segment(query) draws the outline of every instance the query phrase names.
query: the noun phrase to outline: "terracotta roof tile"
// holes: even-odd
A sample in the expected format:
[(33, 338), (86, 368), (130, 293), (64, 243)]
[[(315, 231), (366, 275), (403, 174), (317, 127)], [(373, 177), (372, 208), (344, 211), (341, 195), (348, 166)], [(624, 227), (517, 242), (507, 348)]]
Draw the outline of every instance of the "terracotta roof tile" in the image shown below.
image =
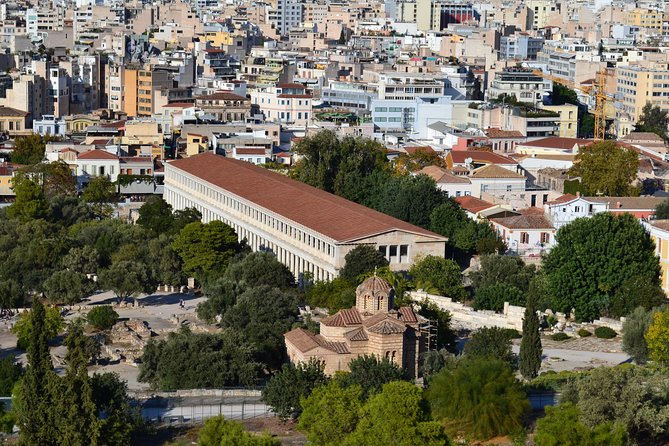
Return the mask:
[(369, 340), (369, 339), (364, 329), (361, 327), (346, 333), (345, 335), (348, 340), (352, 341), (365, 341)]
[(417, 322), (417, 318), (415, 313), (412, 308), (408, 307), (402, 307), (398, 310), (400, 314), (400, 316), (402, 321), (406, 323), (415, 323)]
[(475, 150), (453, 150), (449, 155), (455, 164), (464, 164), (467, 158), (472, 158), (474, 162), (481, 162), (493, 164), (517, 164), (516, 161), (510, 158), (491, 152)]
[(316, 348), (321, 344), (316, 340), (316, 336), (312, 333), (308, 331), (301, 328), (297, 328), (284, 334), (284, 338), (292, 344), (301, 352), (307, 352)]
[(505, 168), (495, 164), (489, 164), (475, 170), (470, 174), (470, 178), (474, 178), (491, 179), (496, 178), (519, 179), (524, 179), (524, 176)]
[(220, 156), (210, 153), (203, 153), (189, 158), (169, 162), (167, 168), (176, 168), (217, 186), (233, 194), (255, 203), (287, 219), (318, 232), (336, 241), (351, 241), (390, 231), (403, 231), (424, 236), (436, 241), (447, 241), (442, 236), (316, 188), (246, 162)]
[(398, 334), (406, 332), (406, 326), (402, 323), (396, 320), (387, 317), (387, 318), (376, 324), (367, 328), (369, 332), (387, 335), (388, 334)]
[(635, 210), (654, 210), (658, 204), (662, 203), (666, 199), (662, 197), (644, 196), (646, 197), (583, 197), (588, 201), (602, 203), (609, 203), (609, 212), (621, 212)]
[(115, 160), (119, 159), (117, 156), (106, 151), (97, 149), (94, 149), (83, 153), (78, 156), (78, 159), (85, 160), (99, 160), (103, 159), (110, 160)]
[(486, 131), (488, 137), (495, 139), (500, 138), (498, 139), (505, 138), (524, 138), (524, 135), (520, 131), (516, 130), (502, 130), (495, 128), (491, 128)]
[(567, 203), (579, 197), (575, 196), (577, 195), (569, 194), (565, 194), (552, 201), (549, 201), (547, 204), (551, 205), (556, 204), (560, 204)]
[(593, 143), (593, 141), (588, 139), (573, 138), (553, 137), (548, 137), (524, 143), (522, 145), (534, 147), (548, 148), (570, 150), (576, 145), (583, 146), (588, 145)]
[(463, 209), (475, 214), (481, 211), (495, 206), (494, 204), (481, 199), (477, 198), (473, 196), (462, 196), (454, 199)]
[(543, 215), (521, 215), (517, 216), (496, 218), (489, 219), (493, 222), (510, 229), (554, 229), (549, 220)]
[(196, 97), (196, 101), (220, 100), (229, 101), (248, 101), (248, 98), (233, 93), (227, 92), (217, 92), (212, 94)]

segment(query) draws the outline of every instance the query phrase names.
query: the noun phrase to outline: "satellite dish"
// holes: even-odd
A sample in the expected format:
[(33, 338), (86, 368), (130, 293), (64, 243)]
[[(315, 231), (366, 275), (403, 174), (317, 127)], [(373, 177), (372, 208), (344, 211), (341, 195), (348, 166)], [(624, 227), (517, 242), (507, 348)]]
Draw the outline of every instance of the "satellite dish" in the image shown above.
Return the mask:
[(468, 165), (473, 163), (473, 159), (470, 157), (469, 157), (465, 159), (465, 164), (467, 164)]

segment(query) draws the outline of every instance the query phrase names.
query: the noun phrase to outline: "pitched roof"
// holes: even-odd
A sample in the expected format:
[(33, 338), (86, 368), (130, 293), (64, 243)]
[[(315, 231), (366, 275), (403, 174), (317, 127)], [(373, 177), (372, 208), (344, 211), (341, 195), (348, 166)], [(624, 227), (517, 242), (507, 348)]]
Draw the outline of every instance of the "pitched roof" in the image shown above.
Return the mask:
[(372, 326), (367, 328), (369, 332), (381, 334), (398, 334), (406, 332), (406, 326), (398, 321), (388, 318), (387, 318)]
[(572, 149), (576, 145), (582, 146), (591, 144), (593, 141), (588, 139), (572, 138), (566, 138), (554, 136), (552, 137), (548, 137), (528, 142), (523, 143), (522, 145), (534, 147), (546, 148), (561, 149)]
[(176, 168), (256, 204), (291, 221), (311, 229), (339, 242), (350, 241), (392, 231), (403, 231), (428, 237), (436, 241), (446, 241), (447, 239), (437, 234), (358, 204), (250, 163), (220, 156), (207, 152), (183, 159), (168, 162), (167, 168)]
[(454, 175), (446, 169), (436, 166), (427, 166), (420, 170), (417, 174), (423, 174), (428, 176), (433, 179), (437, 183), (459, 183), (470, 184), (471, 182), (469, 179), (463, 176), (458, 176)]
[(196, 97), (196, 100), (214, 100), (235, 101), (248, 101), (248, 98), (233, 93), (227, 92), (217, 92), (212, 94)]
[(489, 219), (493, 222), (510, 229), (554, 229), (549, 220), (544, 215), (521, 215), (517, 216), (496, 218)]
[(350, 326), (355, 325), (359, 325), (363, 322), (357, 309), (353, 308), (349, 309), (343, 309), (339, 311), (335, 314), (321, 320), (321, 323), (327, 326), (340, 327)]
[(650, 225), (664, 231), (669, 231), (669, 220), (665, 219), (661, 219), (663, 220), (656, 220), (649, 222)]
[(620, 212), (632, 210), (654, 210), (656, 206), (663, 202), (666, 199), (662, 197), (645, 196), (641, 197), (583, 197), (587, 200), (592, 202), (607, 203), (609, 204), (609, 211), (614, 212), (618, 211)]
[(489, 208), (495, 206), (494, 204), (481, 199), (477, 198), (473, 196), (462, 196), (460, 197), (456, 197), (455, 200), (462, 208), (470, 212), (475, 214), (481, 211)]
[(300, 352), (305, 353), (319, 347), (327, 349), (336, 353), (343, 354), (350, 353), (346, 344), (342, 342), (330, 341), (326, 340), (322, 336), (314, 334), (301, 328), (296, 328), (284, 334), (284, 338), (296, 347)]
[(619, 139), (622, 141), (630, 142), (639, 141), (650, 141), (658, 143), (664, 145), (664, 140), (658, 135), (654, 133), (650, 132), (631, 132)]
[(7, 117), (24, 117), (28, 115), (29, 113), (24, 111), (9, 107), (5, 106), (0, 106), (0, 116)]
[(83, 153), (78, 156), (78, 159), (83, 160), (115, 160), (119, 159), (117, 156), (106, 151), (98, 149), (94, 149)]
[(495, 128), (491, 128), (486, 131), (487, 136), (494, 139), (499, 138), (523, 138), (525, 137), (520, 131), (516, 130), (503, 130)]
[(489, 164), (475, 170), (470, 174), (470, 178), (480, 178), (482, 179), (491, 178), (524, 179), (524, 176), (505, 168), (495, 164)]
[(489, 164), (517, 164), (515, 160), (492, 152), (475, 150), (453, 150), (449, 155), (455, 164), (464, 164), (466, 159), (470, 158), (475, 162), (481, 162)]
[(563, 195), (552, 201), (547, 202), (547, 204), (551, 205), (567, 203), (577, 198), (579, 198), (575, 195), (571, 194), (568, 193)]

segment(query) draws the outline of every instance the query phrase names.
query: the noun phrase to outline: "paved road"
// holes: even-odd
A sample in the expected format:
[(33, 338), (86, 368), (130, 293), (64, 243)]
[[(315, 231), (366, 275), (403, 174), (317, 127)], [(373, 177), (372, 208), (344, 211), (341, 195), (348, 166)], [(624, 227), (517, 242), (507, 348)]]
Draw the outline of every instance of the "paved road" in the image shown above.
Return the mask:
[[(571, 370), (581, 368), (588, 368), (600, 366), (613, 366), (630, 361), (630, 357), (625, 353), (596, 352), (565, 349), (546, 348), (543, 350), (544, 360), (541, 371), (550, 370), (560, 371), (565, 370)], [(514, 345), (513, 348), (514, 353), (519, 353), (519, 345)]]

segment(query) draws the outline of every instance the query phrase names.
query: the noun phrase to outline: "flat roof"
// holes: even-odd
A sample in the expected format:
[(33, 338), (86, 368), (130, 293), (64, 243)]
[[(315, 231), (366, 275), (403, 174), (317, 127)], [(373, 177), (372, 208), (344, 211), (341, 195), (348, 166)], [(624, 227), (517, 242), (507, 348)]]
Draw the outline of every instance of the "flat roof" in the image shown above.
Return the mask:
[(247, 162), (221, 156), (207, 152), (187, 158), (168, 162), (167, 168), (176, 168), (256, 204), (287, 219), (317, 232), (339, 242), (353, 241), (379, 234), (398, 230), (412, 233), (443, 242), (448, 241), (445, 237), (332, 194)]

